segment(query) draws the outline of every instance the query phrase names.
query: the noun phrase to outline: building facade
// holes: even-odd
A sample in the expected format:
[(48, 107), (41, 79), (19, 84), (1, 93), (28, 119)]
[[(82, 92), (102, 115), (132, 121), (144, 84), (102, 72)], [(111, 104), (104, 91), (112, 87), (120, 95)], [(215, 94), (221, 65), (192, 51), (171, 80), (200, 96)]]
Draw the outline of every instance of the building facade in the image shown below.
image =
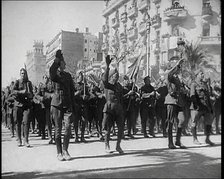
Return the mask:
[(130, 65), (137, 56), (138, 56), (143, 46), (143, 59), (141, 63), (142, 76), (147, 75), (147, 55), (149, 60), (149, 66), (158, 65), (162, 65), (168, 61), (176, 52), (177, 40), (181, 38), (192, 43), (197, 43), (208, 51), (212, 55), (215, 60), (215, 64), (219, 70), (220, 69), (221, 59), (221, 13), (220, 0), (119, 0), (110, 0), (105, 2), (105, 8), (103, 11), (103, 16), (105, 20), (102, 30), (104, 35), (102, 48), (104, 56), (108, 54), (114, 54), (118, 56), (124, 51), (131, 51), (119, 65), (119, 69), (120, 73), (126, 74)]
[(28, 51), (26, 57), (26, 66), (28, 74), (29, 79), (33, 84), (33, 85), (37, 86), (41, 81), (42, 83), (43, 75), (45, 74), (46, 64), (46, 57), (43, 52), (43, 46), (44, 48), (43, 42), (35, 41), (34, 42), (33, 48), (34, 47), (33, 51)]
[(49, 71), (49, 69), (54, 60), (56, 51), (61, 48), (66, 64), (66, 70), (70, 72), (73, 75), (75, 75), (77, 71), (84, 68), (84, 66), (88, 66), (88, 64), (92, 61), (99, 61), (98, 57), (100, 52), (98, 49), (99, 40), (97, 36), (93, 35), (90, 33), (88, 28), (86, 28), (85, 32), (79, 32), (79, 28), (76, 28), (75, 32), (65, 31), (61, 31), (54, 37), (52, 41), (47, 44), (46, 59), (47, 66), (46, 71)]

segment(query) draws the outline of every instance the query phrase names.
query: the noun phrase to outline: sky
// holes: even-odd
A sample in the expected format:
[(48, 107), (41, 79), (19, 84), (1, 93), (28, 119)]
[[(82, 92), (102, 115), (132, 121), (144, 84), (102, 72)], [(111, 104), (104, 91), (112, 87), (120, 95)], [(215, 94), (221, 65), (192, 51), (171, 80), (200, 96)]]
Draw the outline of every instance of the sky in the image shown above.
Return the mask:
[(2, 87), (9, 85), (11, 81), (19, 78), (19, 70), (23, 67), (26, 60), (26, 52), (33, 50), (34, 40), (43, 41), (44, 45), (44, 53), (46, 50), (46, 45), (61, 31), (59, 30), (74, 31), (78, 27), (82, 33), (88, 26), (90, 33), (95, 34), (102, 31), (102, 27), (104, 20), (102, 13), (104, 6), (104, 1), (99, 1), (2, 1), (2, 59), (1, 63), (2, 69)]

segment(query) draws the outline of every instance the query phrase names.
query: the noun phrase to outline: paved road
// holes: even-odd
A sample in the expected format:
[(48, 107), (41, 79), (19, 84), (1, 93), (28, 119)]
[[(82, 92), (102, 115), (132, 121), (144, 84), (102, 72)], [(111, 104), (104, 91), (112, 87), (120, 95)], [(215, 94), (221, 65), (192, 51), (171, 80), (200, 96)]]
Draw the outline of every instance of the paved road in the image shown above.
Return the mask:
[[(18, 179), (33, 178), (76, 178), (80, 179), (85, 178), (166, 178), (221, 178), (221, 135), (215, 135), (211, 136), (211, 140), (216, 143), (216, 146), (210, 147), (204, 143), (205, 136), (201, 134), (198, 139), (203, 143), (200, 147), (197, 146), (192, 143), (192, 136), (186, 136), (182, 137), (182, 142), (189, 148), (185, 149), (179, 149), (173, 150), (167, 149), (167, 138), (163, 138), (160, 134), (155, 135), (158, 137), (145, 139), (141, 134), (138, 134), (136, 139), (123, 140), (121, 145), (124, 150), (125, 154), (121, 155), (114, 151), (112, 154), (105, 154), (104, 149), (104, 143), (100, 142), (97, 137), (87, 139), (87, 143), (74, 144), (74, 139), (72, 139), (69, 147), (69, 151), (72, 157), (72, 161), (67, 161), (61, 162), (56, 159), (56, 146), (47, 144), (47, 140), (42, 140), (35, 134), (30, 134), (30, 140), (31, 148), (21, 147), (16, 147), (16, 138), (11, 138), (8, 130), (2, 127), (2, 178), (14, 178)], [(111, 148), (114, 149), (116, 144), (116, 140), (112, 140), (111, 144)]]

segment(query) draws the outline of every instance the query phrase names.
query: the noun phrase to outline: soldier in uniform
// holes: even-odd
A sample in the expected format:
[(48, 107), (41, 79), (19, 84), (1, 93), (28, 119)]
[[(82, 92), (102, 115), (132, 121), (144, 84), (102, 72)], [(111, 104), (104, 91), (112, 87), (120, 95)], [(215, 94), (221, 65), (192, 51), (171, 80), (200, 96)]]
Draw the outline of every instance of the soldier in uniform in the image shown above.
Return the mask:
[(135, 86), (133, 82), (130, 82), (128, 76), (125, 75), (124, 78), (124, 84), (123, 88), (124, 92), (123, 100), (124, 114), (124, 126), (126, 121), (127, 122), (128, 136), (128, 137), (133, 138), (134, 138), (133, 134), (135, 133), (135, 129), (136, 119), (137, 114), (136, 114), (138, 111), (137, 107), (138, 107), (136, 103), (136, 99), (140, 97), (141, 96), (137, 93), (137, 89), (136, 84)]
[(205, 80), (204, 75), (204, 73), (202, 69), (198, 69), (195, 73), (196, 76), (191, 85), (190, 97), (191, 97), (192, 102), (190, 107), (191, 111), (192, 125), (192, 129), (191, 127), (193, 138), (193, 142), (198, 145), (200, 145), (200, 143), (197, 138), (196, 127), (197, 127), (197, 123), (202, 116), (204, 117), (205, 127), (204, 131), (205, 129), (206, 138), (205, 142), (210, 145), (214, 145), (214, 143), (210, 141), (209, 137), (211, 133), (213, 118), (213, 112), (212, 105), (210, 100), (210, 96), (212, 95), (210, 87)]
[(11, 137), (14, 137), (15, 124), (14, 117), (14, 104), (15, 100), (13, 95), (12, 94), (12, 89), (14, 85), (14, 81), (12, 81), (9, 87), (8, 92), (6, 99), (7, 107), (7, 114), (8, 122), (11, 134)]
[[(61, 50), (57, 50), (56, 52), (55, 59), (49, 70), (50, 74), (50, 79), (53, 81), (54, 85), (54, 94), (52, 95), (51, 106), (52, 117), (55, 125), (55, 140), (57, 151), (57, 157), (59, 161), (68, 160), (72, 159), (71, 158), (70, 154), (68, 152), (69, 141), (71, 136), (71, 123), (73, 119), (74, 111), (74, 97), (73, 99), (74, 91), (74, 86), (72, 78), (70, 74), (64, 71), (66, 63), (65, 63), (63, 55)], [(61, 139), (62, 133), (61, 135), (62, 129), (62, 122), (64, 119), (65, 130), (63, 144), (63, 148), (62, 145)], [(68, 113), (68, 117), (64, 118), (64, 113)]]
[[(122, 150), (120, 145), (122, 137), (123, 131), (124, 112), (123, 111), (123, 88), (119, 82), (118, 83), (119, 75), (119, 74), (117, 70), (111, 71), (110, 70), (109, 66), (112, 60), (109, 55), (107, 55), (106, 60), (106, 68), (103, 79), (104, 87), (107, 91), (106, 92), (106, 99), (107, 101), (104, 107), (103, 112), (104, 112), (103, 125), (104, 129), (106, 129), (105, 138), (105, 148), (106, 152), (110, 152), (109, 139), (110, 141), (110, 134), (111, 128), (114, 122), (116, 122), (118, 129), (117, 139), (116, 150), (117, 151), (121, 154), (123, 153), (123, 150)], [(109, 80), (109, 75), (111, 78), (110, 83)]]
[(39, 85), (39, 87), (36, 94), (35, 94), (34, 98), (40, 105), (40, 106), (39, 110), (35, 111), (37, 112), (36, 114), (38, 121), (40, 129), (42, 135), (42, 139), (45, 139), (45, 128), (47, 123), (48, 136), (49, 140), (49, 144), (51, 144), (53, 143), (52, 134), (52, 124), (50, 116), (50, 110), (51, 100), (53, 93), (53, 86), (51, 85), (49, 77), (46, 75), (43, 76), (44, 83), (41, 85)]
[(22, 68), (20, 71), (20, 74), (21, 78), (15, 81), (15, 83), (13, 87), (13, 93), (15, 96), (15, 116), (16, 128), (18, 147), (22, 146), (22, 140), (21, 136), (23, 133), (24, 140), (24, 144), (26, 147), (30, 147), (30, 145), (28, 139), (29, 134), (30, 118), (30, 112), (32, 109), (33, 90), (31, 81), (28, 80), (28, 77), (26, 69)]
[(86, 79), (84, 77), (83, 72), (79, 72), (77, 80), (77, 82), (75, 85), (74, 102), (76, 107), (75, 112), (74, 129), (75, 127), (75, 142), (79, 142), (78, 132), (79, 124), (80, 122), (81, 124), (81, 142), (86, 142), (84, 136), (86, 125), (88, 121), (89, 114), (89, 99), (90, 95), (89, 93), (89, 89), (86, 83)]
[(156, 92), (154, 88), (151, 84), (151, 81), (149, 76), (146, 76), (144, 79), (144, 83), (145, 83), (140, 89), (140, 95), (142, 102), (141, 100), (140, 109), (141, 123), (142, 127), (142, 131), (145, 138), (149, 138), (148, 137), (146, 129), (147, 121), (149, 122), (149, 134), (154, 137), (155, 137), (154, 130), (156, 119), (155, 110), (155, 106)]
[[(180, 73), (181, 68), (181, 64), (183, 61), (183, 59), (174, 59), (169, 62), (168, 70), (167, 85), (168, 89), (168, 93), (165, 99), (165, 103), (167, 107), (167, 112), (168, 132), (168, 147), (171, 149), (175, 149), (177, 145), (181, 148), (186, 148), (180, 141), (183, 125), (184, 123), (183, 106), (184, 105), (182, 97), (182, 87), (181, 82), (178, 76), (179, 71)], [(178, 124), (175, 146), (173, 143), (173, 136), (172, 132), (173, 128), (173, 125), (176, 120)]]
[[(156, 101), (155, 112), (156, 110), (156, 116), (159, 124), (160, 124), (159, 121), (161, 121), (161, 126), (163, 134), (163, 137), (167, 137), (167, 131), (166, 133), (167, 124), (166, 120), (167, 116), (167, 111), (165, 103), (164, 105), (166, 95), (168, 94), (167, 83), (166, 85), (165, 78), (163, 77), (161, 77), (157, 86), (157, 90), (156, 90), (160, 95), (158, 99)], [(159, 126), (160, 128), (160, 125)]]

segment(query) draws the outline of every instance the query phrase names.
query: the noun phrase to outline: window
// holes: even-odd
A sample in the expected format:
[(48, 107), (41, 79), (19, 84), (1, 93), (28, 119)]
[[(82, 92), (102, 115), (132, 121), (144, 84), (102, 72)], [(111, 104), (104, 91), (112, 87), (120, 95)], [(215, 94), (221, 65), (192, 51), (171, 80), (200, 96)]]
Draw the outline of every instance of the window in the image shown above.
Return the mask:
[(206, 23), (207, 24), (203, 24), (203, 27), (202, 36), (210, 36), (210, 25)]
[(175, 36), (179, 36), (180, 32), (179, 31), (179, 25), (176, 25), (172, 27), (172, 35)]
[(85, 38), (85, 43), (87, 43), (87, 40)]
[(87, 50), (85, 47), (84, 51), (86, 52)]

